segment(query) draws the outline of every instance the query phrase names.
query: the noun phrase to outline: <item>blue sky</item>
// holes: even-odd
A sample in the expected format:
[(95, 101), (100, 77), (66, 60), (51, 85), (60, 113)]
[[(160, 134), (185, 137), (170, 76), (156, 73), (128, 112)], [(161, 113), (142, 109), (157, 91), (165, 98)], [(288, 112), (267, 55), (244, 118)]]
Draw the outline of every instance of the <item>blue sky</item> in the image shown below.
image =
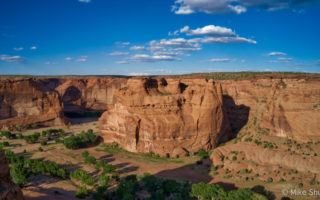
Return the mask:
[(166, 0), (25, 0), (0, 0), (0, 74), (64, 75), (62, 74), (125, 75), (178, 74), (183, 73), (225, 71), (293, 71), (320, 72), (320, 28), (319, 24), (320, 14), (320, 5), (318, 0)]

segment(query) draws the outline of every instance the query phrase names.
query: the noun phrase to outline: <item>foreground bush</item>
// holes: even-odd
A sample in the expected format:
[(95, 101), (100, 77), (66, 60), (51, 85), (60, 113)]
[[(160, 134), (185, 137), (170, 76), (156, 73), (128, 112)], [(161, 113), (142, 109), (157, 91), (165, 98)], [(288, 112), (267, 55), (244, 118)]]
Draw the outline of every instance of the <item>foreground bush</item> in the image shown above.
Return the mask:
[(88, 131), (84, 132), (84, 131), (76, 135), (73, 135), (63, 140), (63, 144), (69, 149), (75, 149), (84, 148), (92, 145), (96, 143), (98, 139), (97, 135), (92, 131), (94, 130), (89, 129)]
[(163, 179), (149, 174), (145, 174), (139, 181), (135, 175), (131, 175), (122, 180), (118, 186), (114, 194), (111, 195), (111, 199), (117, 200), (120, 199), (136, 199), (138, 193), (142, 191), (147, 191), (147, 197), (144, 199), (161, 200), (169, 199), (180, 200), (266, 200), (268, 199), (264, 196), (256, 193), (249, 189), (240, 189), (229, 191), (230, 192), (225, 191), (223, 187), (214, 184), (198, 183), (193, 184), (189, 182)]

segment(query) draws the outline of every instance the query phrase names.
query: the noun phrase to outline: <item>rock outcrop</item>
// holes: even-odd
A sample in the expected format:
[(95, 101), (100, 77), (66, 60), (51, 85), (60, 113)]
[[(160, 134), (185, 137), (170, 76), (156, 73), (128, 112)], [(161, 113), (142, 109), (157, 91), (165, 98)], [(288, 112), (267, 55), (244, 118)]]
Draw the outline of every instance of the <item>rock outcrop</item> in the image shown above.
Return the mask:
[(263, 167), (259, 168), (255, 166), (266, 166), (270, 168), (270, 166), (280, 166), (284, 168), (297, 170), (301, 172), (310, 172), (316, 174), (320, 173), (319, 163), (320, 165), (320, 157), (307, 157), (307, 158), (303, 155), (295, 154), (288, 152), (287, 149), (271, 149), (260, 147), (253, 143), (248, 143), (244, 143), (230, 144), (216, 148), (211, 155), (211, 159), (214, 165), (225, 165), (232, 169), (234, 168), (233, 163), (223, 158), (226, 158), (232, 154), (232, 152), (241, 152), (244, 156), (244, 160), (246, 160), (246, 166), (242, 164), (241, 168), (252, 168), (258, 171), (259, 170), (263, 171)]
[(23, 195), (19, 187), (18, 187), (11, 181), (10, 176), (9, 167), (3, 151), (0, 151), (0, 199), (3, 200), (24, 200)]
[(24, 127), (35, 124), (40, 125), (47, 125), (47, 126), (63, 124), (67, 121), (64, 115), (65, 112), (78, 112), (83, 113), (87, 111), (104, 111), (109, 104), (113, 104), (113, 97), (115, 92), (126, 83), (127, 79), (123, 78), (101, 77), (102, 78), (92, 77), (72, 77), (50, 78), (6, 78), (0, 78), (0, 129), (11, 129), (14, 127)]
[(245, 125), (247, 133), (267, 133), (275, 136), (291, 138), (300, 141), (307, 141), (320, 137), (320, 77), (314, 77), (280, 78), (265, 77), (249, 80), (235, 80), (217, 81), (222, 85), (225, 105), (233, 131), (237, 132)]
[(74, 77), (70, 78), (63, 78), (59, 80), (60, 84), (56, 87), (54, 89), (60, 94), (63, 105), (63, 110), (66, 112), (80, 112), (86, 110), (94, 110), (101, 111), (106, 110), (107, 105), (113, 104), (113, 97), (115, 92), (126, 84), (127, 80), (126, 78), (110, 78), (112, 77), (100, 78), (95, 77), (89, 78), (77, 78)]
[(224, 113), (221, 87), (213, 82), (205, 79), (177, 79), (171, 78), (167, 79), (163, 78), (133, 78), (128, 81), (127, 86), (120, 89), (115, 95), (115, 104), (109, 107), (100, 119), (100, 128), (105, 142), (115, 142), (119, 144), (128, 151), (137, 152), (151, 152), (164, 156), (179, 156), (184, 155), (190, 152), (196, 152), (201, 149), (209, 149), (216, 146), (219, 141), (227, 138), (229, 131), (229, 124)]
[(62, 119), (61, 106), (59, 95), (56, 91), (49, 91), (44, 88), (39, 84), (37, 80), (30, 78), (4, 78), (0, 80), (0, 129), (9, 128), (20, 126), (25, 126), (33, 124), (38, 124), (55, 125), (63, 123)]

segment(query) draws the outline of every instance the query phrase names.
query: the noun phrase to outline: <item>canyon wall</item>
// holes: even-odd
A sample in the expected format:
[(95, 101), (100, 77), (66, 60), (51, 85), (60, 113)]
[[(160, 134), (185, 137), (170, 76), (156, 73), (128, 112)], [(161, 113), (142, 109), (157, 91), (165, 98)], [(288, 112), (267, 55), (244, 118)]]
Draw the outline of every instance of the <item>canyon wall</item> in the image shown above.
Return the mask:
[(209, 149), (216, 146), (219, 140), (227, 138), (229, 133), (229, 124), (225, 115), (223, 107), (221, 85), (215, 84), (212, 80), (200, 79), (144, 78), (134, 78), (129, 80), (127, 86), (119, 90), (115, 95), (115, 104), (108, 109), (100, 119), (100, 128), (105, 142), (115, 142), (119, 144), (128, 151), (137, 152), (152, 152), (164, 156), (169, 156), (174, 157), (196, 152), (201, 149)]
[(92, 77), (72, 77), (50, 78), (16, 78), (4, 77), (0, 79), (0, 129), (13, 129), (16, 127), (27, 127), (31, 125), (43, 125), (48, 126), (65, 124), (68, 121), (64, 114), (66, 112), (104, 111), (108, 105), (113, 103), (113, 94), (126, 83), (127, 79), (123, 78), (101, 77), (102, 78)]
[(140, 78), (105, 77), (14, 78), (6, 77), (0, 78), (0, 129), (33, 124), (54, 125), (66, 123), (65, 112), (105, 111), (100, 121), (102, 134), (106, 142), (117, 142), (125, 148), (131, 151), (147, 152), (151, 151), (163, 154), (178, 155), (201, 148), (209, 148), (214, 147), (216, 143), (235, 136), (239, 133), (268, 134), (304, 141), (319, 137), (320, 123), (320, 77), (316, 75), (300, 75), (296, 76), (266, 76), (251, 78), (244, 80), (217, 80), (213, 81), (208, 77), (172, 77)]
[(126, 84), (127, 80), (126, 78), (113, 78), (109, 77), (105, 78), (101, 77), (102, 78), (91, 77), (93, 78), (69, 78), (59, 79), (60, 83), (57, 87), (53, 88), (60, 94), (61, 100), (63, 104), (63, 108), (65, 112), (80, 112), (84, 110), (95, 110), (99, 111), (102, 110), (106, 110), (107, 105), (113, 104), (113, 97), (115, 92)]
[(59, 94), (55, 91), (50, 91), (43, 88), (37, 82), (35, 79), (21, 78), (6, 78), (4, 79), (0, 79), (0, 127), (1, 129), (40, 123), (48, 125), (56, 125), (62, 123), (61, 103), (59, 98)]
[(218, 81), (222, 85), (225, 105), (228, 114), (231, 127), (236, 134), (240, 128), (245, 127), (244, 131), (251, 133), (263, 133), (270, 134), (275, 136), (291, 138), (300, 141), (307, 141), (320, 137), (320, 77), (302, 77), (282, 78), (264, 77), (262, 78), (236, 81), (232, 80)]
[(3, 151), (0, 151), (0, 199), (3, 200), (24, 200), (23, 195), (20, 188), (18, 187), (11, 181), (10, 176), (9, 168), (8, 163), (6, 159)]

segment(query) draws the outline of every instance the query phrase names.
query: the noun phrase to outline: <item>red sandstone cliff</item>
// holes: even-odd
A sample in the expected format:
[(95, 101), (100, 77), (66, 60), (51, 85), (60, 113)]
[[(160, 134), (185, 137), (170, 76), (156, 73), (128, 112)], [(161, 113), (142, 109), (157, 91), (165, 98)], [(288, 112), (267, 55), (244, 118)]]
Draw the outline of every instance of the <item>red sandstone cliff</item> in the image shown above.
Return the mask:
[(156, 79), (150, 78), (135, 78), (129, 80), (126, 87), (122, 88), (115, 95), (115, 104), (111, 107), (103, 115), (100, 119), (100, 126), (105, 142), (116, 142), (129, 151), (138, 152), (152, 152), (163, 156), (168, 155), (172, 156), (183, 155), (189, 152), (196, 152), (201, 149), (209, 149), (215, 146), (220, 139), (228, 137), (229, 129), (229, 124), (226, 120), (222, 103), (222, 95), (220, 85), (216, 85), (213, 81), (208, 81), (204, 79), (168, 79), (160, 78)]
[(114, 103), (113, 100), (114, 93), (120, 88), (126, 84), (127, 80), (126, 78), (113, 78), (109, 77), (105, 78), (99, 78), (93, 77), (91, 78), (66, 78), (60, 79), (60, 84), (54, 89), (60, 94), (63, 105), (64, 111), (75, 112), (85, 110), (105, 110), (107, 106)]
[[(98, 77), (72, 77), (50, 78), (7, 78), (0, 78), (0, 129), (11, 127), (18, 125), (43, 124), (48, 125), (63, 123), (63, 111), (69, 111), (74, 112), (86, 110), (105, 110), (109, 107), (123, 106), (117, 110), (130, 110), (129, 114), (136, 112), (139, 116), (142, 111), (147, 112), (146, 116), (159, 116), (162, 111), (166, 114), (158, 119), (157, 125), (147, 125), (156, 127), (160, 130), (152, 131), (152, 135), (156, 132), (168, 134), (172, 132), (181, 132), (177, 130), (164, 129), (163, 133), (160, 129), (168, 124), (177, 124), (182, 127), (187, 126), (182, 122), (189, 122), (195, 119), (196, 114), (192, 113), (190, 107), (200, 109), (199, 102), (207, 89), (207, 85), (202, 82), (206, 80), (202, 78), (197, 79), (193, 77), (183, 79), (185, 86), (185, 91), (181, 92), (183, 85), (179, 85), (180, 78), (170, 77), (164, 79), (168, 83), (162, 83), (161, 78), (157, 78), (158, 89), (148, 88), (142, 83), (134, 83), (140, 79), (132, 78)], [(211, 101), (215, 102), (219, 99), (228, 117), (229, 124), (234, 135), (241, 130), (251, 133), (269, 133), (276, 136), (292, 138), (296, 140), (307, 140), (319, 137), (320, 123), (320, 80), (319, 76), (305, 76), (291, 77), (262, 77), (245, 80), (217, 80), (216, 83), (221, 84), (223, 94)], [(210, 127), (220, 118), (202, 122), (201, 126)], [(108, 113), (120, 118), (124, 113), (109, 110), (103, 118), (107, 118)], [(188, 127), (191, 135), (196, 133), (196, 129)], [(125, 93), (124, 89), (118, 92), (119, 88), (126, 88), (133, 93)], [(125, 148), (129, 149), (142, 150), (134, 146)], [(179, 114), (175, 115), (170, 106)], [(218, 106), (214, 103), (206, 107)], [(177, 116), (187, 116), (181, 120)], [(137, 105), (137, 109), (133, 109), (132, 105)], [(185, 98), (186, 102), (180, 101)], [(179, 138), (174, 135), (172, 137)]]
[(21, 191), (19, 187), (18, 187), (12, 182), (10, 178), (9, 167), (4, 154), (1, 150), (0, 152), (0, 200), (22, 200), (24, 199)]
[(41, 86), (35, 79), (19, 78), (8, 79), (10, 78), (5, 78), (0, 80), (0, 128), (8, 128), (18, 126), (24, 126), (32, 124), (36, 124), (40, 123), (49, 125), (60, 124), (62, 123), (61, 105), (58, 92), (52, 91), (48, 91), (41, 87)]
[(125, 78), (119, 78), (105, 77), (107, 78), (87, 77), (82, 78), (74, 77), (61, 78), (0, 78), (0, 129), (11, 128), (17, 126), (28, 126), (33, 124), (48, 125), (48, 126), (62, 124), (65, 122), (65, 117), (63, 116), (63, 112), (82, 112), (86, 110), (105, 110), (108, 105), (113, 103), (113, 93), (126, 83), (127, 79)]
[(222, 85), (225, 103), (225, 107), (229, 114), (229, 120), (234, 131), (246, 125), (246, 131), (258, 134), (262, 132), (281, 137), (286, 137), (298, 140), (305, 141), (320, 137), (320, 77), (313, 78), (303, 77), (297, 78), (263, 78), (248, 80), (241, 80), (237, 81), (233, 80), (217, 81)]

